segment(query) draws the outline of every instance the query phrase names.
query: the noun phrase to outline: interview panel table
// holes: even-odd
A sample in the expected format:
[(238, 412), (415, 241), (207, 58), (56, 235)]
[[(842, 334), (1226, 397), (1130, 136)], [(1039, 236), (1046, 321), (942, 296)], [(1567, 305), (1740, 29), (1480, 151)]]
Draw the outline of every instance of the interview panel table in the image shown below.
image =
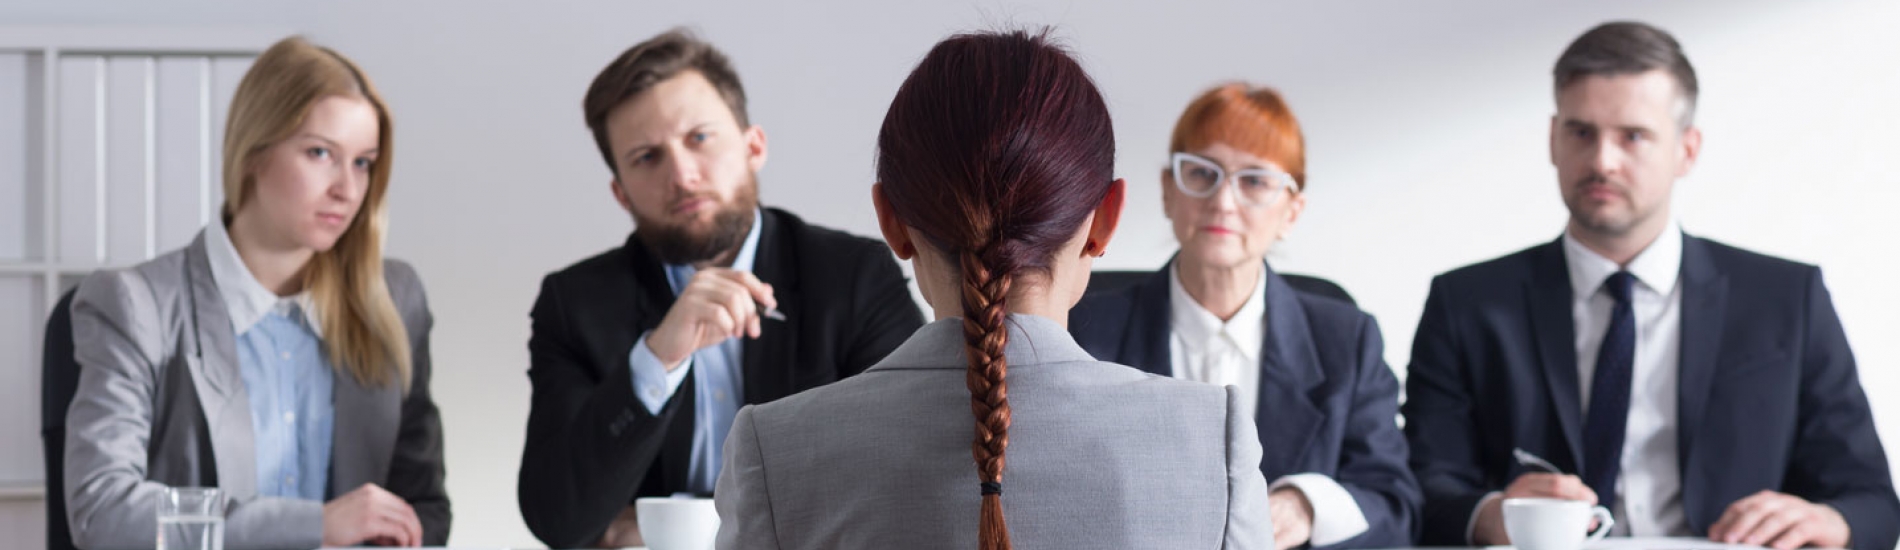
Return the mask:
[[(1762, 546), (1731, 545), (1714, 542), (1699, 538), (1617, 537), (1610, 537), (1583, 545), (1584, 550), (1764, 550)], [(445, 547), (424, 547), (424, 550), (527, 550), (527, 548), (471, 545), (460, 545)], [(1454, 550), (1462, 547), (1401, 547), (1381, 550)], [(1515, 550), (1509, 546), (1491, 546), (1482, 550)], [(629, 547), (620, 550), (648, 550), (644, 547)], [(343, 550), (326, 548), (320, 550)]]

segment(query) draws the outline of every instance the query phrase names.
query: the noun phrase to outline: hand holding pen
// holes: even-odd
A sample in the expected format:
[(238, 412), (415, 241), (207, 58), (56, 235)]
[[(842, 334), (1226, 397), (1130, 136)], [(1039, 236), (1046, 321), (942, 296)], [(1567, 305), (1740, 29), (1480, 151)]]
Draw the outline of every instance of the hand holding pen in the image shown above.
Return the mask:
[(1482, 501), (1473, 524), (1472, 535), (1475, 542), (1481, 546), (1510, 544), (1502, 516), (1502, 504), (1505, 499), (1528, 498), (1542, 498), (1583, 501), (1595, 506), (1599, 498), (1578, 476), (1566, 473), (1547, 460), (1520, 448), (1514, 448), (1512, 453), (1515, 460), (1529, 471), (1515, 478), (1502, 493), (1494, 493)]
[(777, 303), (772, 286), (760, 280), (753, 273), (722, 268), (701, 269), (688, 281), (659, 325), (646, 335), (645, 344), (670, 372), (696, 351), (736, 337), (758, 338), (763, 331), (762, 320), (785, 321), (785, 316), (777, 310)]
[(1548, 498), (1585, 501), (1594, 505), (1598, 500), (1598, 496), (1576, 475), (1566, 473), (1546, 460), (1521, 448), (1513, 448), (1513, 455), (1519, 464), (1533, 471), (1521, 475), (1513, 481), (1504, 493), (1504, 498)]

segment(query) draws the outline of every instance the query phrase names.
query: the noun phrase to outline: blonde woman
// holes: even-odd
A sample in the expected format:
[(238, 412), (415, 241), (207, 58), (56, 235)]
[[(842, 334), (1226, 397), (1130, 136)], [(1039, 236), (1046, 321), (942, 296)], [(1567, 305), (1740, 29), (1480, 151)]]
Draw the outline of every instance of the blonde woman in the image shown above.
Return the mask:
[(65, 489), (74, 543), (93, 550), (152, 546), (158, 499), (167, 486), (216, 486), (226, 501), (225, 540), (228, 549), (445, 543), (451, 515), (444, 489), (440, 421), (429, 392), (430, 361), (427, 340), (432, 321), (419, 279), (407, 264), (382, 258), (384, 211), (391, 159), (389, 109), (357, 66), (333, 51), (293, 37), (275, 44), (257, 59), (235, 92), (224, 147), (222, 218), (208, 226), (190, 245), (129, 269), (97, 272), (81, 284), (73, 305), (75, 356), (81, 367), (78, 390), (69, 412)]

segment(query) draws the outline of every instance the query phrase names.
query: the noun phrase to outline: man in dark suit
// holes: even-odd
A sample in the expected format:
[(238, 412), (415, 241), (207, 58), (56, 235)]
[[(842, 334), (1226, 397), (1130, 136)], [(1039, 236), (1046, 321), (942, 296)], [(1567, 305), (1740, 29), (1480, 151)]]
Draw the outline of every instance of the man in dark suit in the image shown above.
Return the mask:
[(901, 272), (882, 243), (811, 225), (782, 210), (758, 207), (756, 174), (766, 159), (766, 134), (747, 121), (742, 88), (727, 59), (710, 45), (676, 29), (628, 49), (596, 77), (584, 101), (587, 122), (611, 171), (613, 197), (634, 217), (637, 229), (626, 244), (547, 276), (532, 312), (531, 362), (532, 406), (519, 483), (521, 513), (532, 531), (551, 547), (640, 545), (633, 499), (682, 492), (710, 495), (718, 475), (724, 439), (740, 406), (773, 400), (856, 374), (884, 357), (923, 323)]
[(1426, 496), (1423, 544), (1508, 544), (1500, 509), (1503, 498), (1542, 497), (1601, 502), (1616, 514), (1615, 533), (1637, 536), (1705, 536), (1715, 541), (1790, 548), (1805, 546), (1892, 549), (1900, 532), (1900, 509), (1851, 352), (1818, 268), (1762, 255), (1683, 234), (1670, 212), (1671, 187), (1695, 164), (1702, 134), (1692, 123), (1697, 90), (1694, 72), (1676, 41), (1662, 30), (1639, 23), (1606, 23), (1573, 41), (1554, 67), (1557, 110), (1550, 124), (1550, 152), (1570, 219), (1561, 239), (1442, 275), (1434, 281), (1416, 336), (1404, 407), (1413, 465)]

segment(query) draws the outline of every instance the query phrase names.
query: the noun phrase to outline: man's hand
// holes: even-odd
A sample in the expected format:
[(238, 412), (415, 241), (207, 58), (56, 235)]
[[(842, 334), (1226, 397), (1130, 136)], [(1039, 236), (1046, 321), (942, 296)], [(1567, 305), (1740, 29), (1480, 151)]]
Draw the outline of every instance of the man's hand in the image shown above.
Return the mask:
[(627, 506), (615, 517), (602, 537), (594, 546), (601, 548), (619, 548), (644, 546), (644, 542), (638, 526), (635, 506)]
[(1302, 491), (1294, 487), (1284, 487), (1271, 492), (1269, 498), (1269, 507), (1274, 533), (1276, 550), (1285, 550), (1303, 545), (1310, 541), (1313, 524), (1313, 512), (1311, 503)]
[(1583, 501), (1595, 505), (1598, 500), (1597, 495), (1576, 476), (1564, 474), (1529, 473), (1517, 477), (1500, 497), (1487, 500), (1480, 508), (1473, 530), (1473, 542), (1481, 546), (1510, 544), (1502, 515), (1502, 504), (1505, 499), (1520, 498), (1544, 498)]
[(1850, 542), (1850, 528), (1841, 514), (1830, 506), (1812, 503), (1795, 496), (1771, 491), (1762, 491), (1732, 504), (1709, 529), (1709, 540), (1730, 544), (1742, 544), (1788, 550), (1805, 546), (1832, 548), (1845, 548)]
[(772, 287), (750, 273), (721, 268), (709, 268), (698, 271), (683, 289), (659, 325), (646, 336), (646, 345), (670, 372), (678, 367), (695, 351), (741, 335), (757, 338), (762, 330), (758, 303), (773, 309), (776, 305)]

